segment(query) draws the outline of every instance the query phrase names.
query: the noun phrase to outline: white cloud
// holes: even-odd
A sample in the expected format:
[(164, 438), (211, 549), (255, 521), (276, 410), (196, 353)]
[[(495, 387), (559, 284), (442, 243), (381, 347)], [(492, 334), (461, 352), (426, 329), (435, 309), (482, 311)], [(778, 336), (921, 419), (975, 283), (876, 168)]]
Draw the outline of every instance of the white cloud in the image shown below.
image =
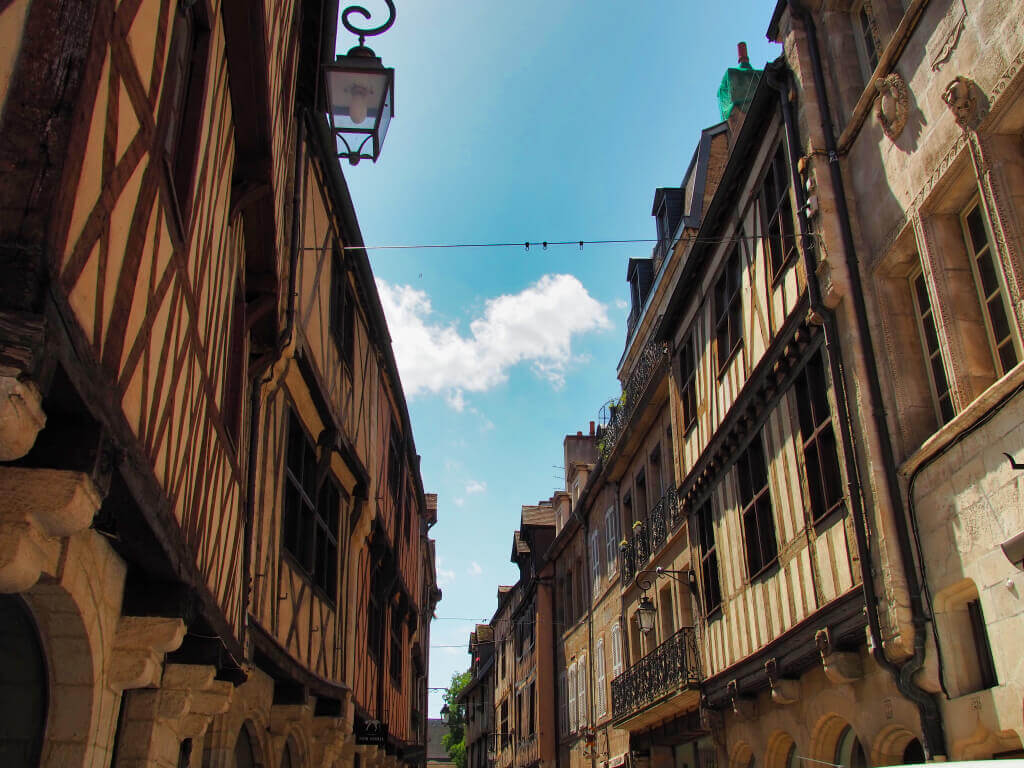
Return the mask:
[(454, 504), (458, 507), (462, 507), (463, 506), (465, 502), (464, 498), (460, 497), (455, 497), (453, 500)]
[(468, 483), (465, 488), (466, 495), (486, 492), (487, 486), (486, 482), (473, 480)]
[(442, 567), (443, 563), (443, 558), (438, 554), (436, 561), (437, 584), (439, 587), (443, 587), (453, 583), (456, 575), (453, 569), (446, 569)]
[(517, 294), (505, 294), (486, 301), (481, 315), (470, 322), (469, 335), (463, 335), (455, 325), (436, 322), (432, 319), (433, 308), (429, 295), (408, 285), (393, 285), (378, 279), (377, 283), (406, 393), (411, 396), (423, 393), (442, 394), (454, 410), (462, 411), (466, 406), (463, 392), (485, 392), (506, 380), (511, 367), (527, 362), (536, 373), (557, 388), (563, 385), (568, 368), (581, 360), (572, 353), (572, 339), (579, 334), (612, 328), (606, 307), (591, 296), (576, 277), (566, 274), (547, 275)]
[(619, 298), (614, 301), (616, 308), (621, 310), (625, 310), (629, 305), (623, 298)]
[(483, 572), (482, 568), (476, 561), (472, 561), (468, 569), (467, 568), (467, 573), (472, 576), (480, 576)]

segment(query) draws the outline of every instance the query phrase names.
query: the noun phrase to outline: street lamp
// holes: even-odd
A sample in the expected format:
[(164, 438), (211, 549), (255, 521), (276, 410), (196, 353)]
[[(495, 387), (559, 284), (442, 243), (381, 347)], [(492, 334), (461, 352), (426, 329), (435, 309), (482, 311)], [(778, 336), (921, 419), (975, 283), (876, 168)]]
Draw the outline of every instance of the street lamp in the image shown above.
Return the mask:
[(349, 20), (350, 14), (358, 14), (369, 20), (372, 14), (360, 6), (350, 6), (342, 13), (342, 23), (347, 30), (358, 36), (360, 44), (324, 67), (330, 124), (338, 146), (338, 157), (346, 157), (353, 166), (363, 159), (377, 160), (391, 119), (394, 113), (394, 70), (383, 66), (380, 58), (364, 44), (366, 36), (379, 34), (390, 28), (395, 21), (396, 11), (393, 0), (385, 0), (389, 10), (389, 18), (378, 27), (367, 29), (356, 28)]
[[(657, 611), (652, 601), (647, 595), (647, 590), (651, 588), (652, 582), (663, 576), (671, 578), (692, 588), (692, 571), (686, 571), (670, 570), (659, 567), (653, 570), (641, 570), (636, 573), (635, 582), (643, 592), (636, 611), (636, 615), (640, 630), (645, 634), (649, 634), (654, 628)], [(653, 574), (654, 579), (641, 579), (643, 574)]]

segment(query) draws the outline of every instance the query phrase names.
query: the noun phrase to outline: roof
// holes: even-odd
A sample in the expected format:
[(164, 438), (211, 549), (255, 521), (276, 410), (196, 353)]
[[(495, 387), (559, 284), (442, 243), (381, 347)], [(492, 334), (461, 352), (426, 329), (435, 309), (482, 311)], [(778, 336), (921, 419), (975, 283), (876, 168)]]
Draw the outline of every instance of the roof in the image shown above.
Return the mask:
[(549, 504), (531, 505), (523, 505), (521, 515), (521, 525), (524, 527), (528, 525), (539, 526), (554, 526), (555, 522), (555, 512), (553, 506)]

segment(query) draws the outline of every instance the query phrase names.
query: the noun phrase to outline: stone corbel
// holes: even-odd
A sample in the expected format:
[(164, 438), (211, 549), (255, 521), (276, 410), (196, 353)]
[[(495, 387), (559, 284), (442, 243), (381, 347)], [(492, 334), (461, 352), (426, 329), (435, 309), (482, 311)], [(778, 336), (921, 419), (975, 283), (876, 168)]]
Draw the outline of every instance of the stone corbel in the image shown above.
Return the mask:
[(313, 765), (334, 765), (336, 761), (347, 753), (350, 757), (354, 752), (354, 737), (351, 731), (351, 727), (347, 725), (343, 718), (323, 717), (315, 717), (312, 722), (313, 756)]
[(850, 652), (841, 652), (833, 650), (829, 631), (826, 627), (815, 633), (815, 642), (819, 651), (826, 677), (835, 684), (849, 683), (861, 678), (863, 674), (862, 662), (858, 654)]
[(13, 461), (21, 458), (27, 454), (34, 444), (37, 436), (46, 424), (46, 417), (42, 407), (42, 396), (35, 384), (29, 380), (21, 380), (12, 376), (0, 375), (0, 461)]
[(728, 682), (727, 686), (727, 690), (731, 703), (734, 714), (741, 719), (748, 720), (754, 718), (756, 714), (756, 704), (754, 700), (750, 698), (742, 696), (739, 692), (738, 687), (738, 683), (735, 679)]
[(270, 713), (269, 732), (274, 754), (278, 754), (282, 751), (290, 733), (296, 725), (308, 722), (312, 717), (312, 706), (308, 703), (303, 704), (277, 705), (271, 706)]
[(771, 688), (771, 697), (775, 703), (784, 705), (796, 702), (800, 694), (800, 684), (798, 680), (784, 679), (779, 675), (777, 661), (774, 657), (765, 662), (765, 668)]
[(183, 640), (187, 627), (181, 618), (141, 617), (128, 616), (120, 619), (114, 641), (110, 665), (107, 671), (107, 685), (115, 691), (158, 686), (161, 680), (164, 655), (178, 648)]
[(0, 497), (4, 502), (0, 512), (0, 593), (22, 592), (32, 587), (48, 567), (53, 571), (55, 554), (60, 552), (58, 539), (68, 537), (85, 529), (90, 525), (102, 501), (102, 496), (87, 474), (73, 471), (0, 466)]

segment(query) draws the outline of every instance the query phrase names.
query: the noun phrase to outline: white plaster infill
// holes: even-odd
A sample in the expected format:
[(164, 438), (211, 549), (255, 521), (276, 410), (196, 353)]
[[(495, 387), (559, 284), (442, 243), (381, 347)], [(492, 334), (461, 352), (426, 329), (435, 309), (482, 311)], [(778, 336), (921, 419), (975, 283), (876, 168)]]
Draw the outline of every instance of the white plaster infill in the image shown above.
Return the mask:
[(1024, 383), (1024, 362), (1021, 362), (1004, 376), (989, 387), (951, 420), (924, 442), (899, 468), (899, 474), (908, 478), (922, 465), (976, 425), (988, 412), (994, 406)]
[(42, 572), (55, 570), (60, 548), (58, 541), (88, 528), (102, 501), (102, 495), (85, 473), (62, 470), (0, 467), (0, 593), (25, 592), (38, 581)]

